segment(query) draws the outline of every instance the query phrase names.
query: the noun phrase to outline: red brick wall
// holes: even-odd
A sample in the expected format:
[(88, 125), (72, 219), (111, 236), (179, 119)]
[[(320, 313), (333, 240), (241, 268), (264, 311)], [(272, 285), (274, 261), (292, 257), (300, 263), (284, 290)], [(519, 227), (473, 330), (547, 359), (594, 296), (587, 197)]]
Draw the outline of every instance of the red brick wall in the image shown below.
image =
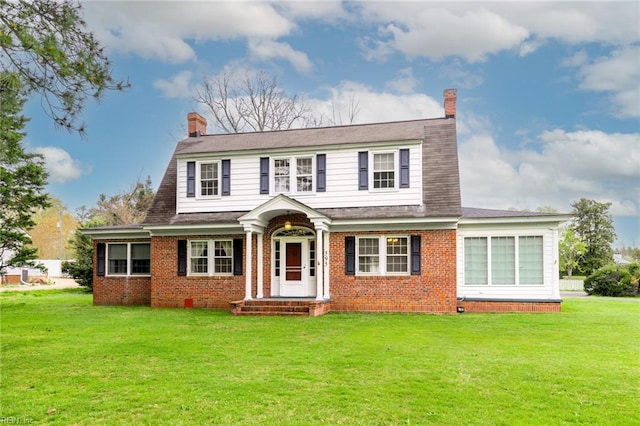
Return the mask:
[[(151, 301), (151, 277), (126, 277), (104, 276), (97, 276), (95, 267), (94, 265), (93, 284), (93, 301), (94, 305), (150, 305)], [(107, 243), (124, 242), (147, 242), (148, 240), (102, 240), (98, 241), (94, 241), (94, 255), (93, 264), (97, 266), (97, 253), (96, 244), (99, 242)]]
[(94, 275), (93, 294), (93, 305), (150, 305), (151, 300), (150, 295), (151, 281), (151, 277), (98, 277)]
[(398, 232), (388, 233), (330, 233), (330, 279), (331, 311), (415, 312), (456, 313), (456, 230), (436, 230), (406, 233), (413, 235), (421, 235), (422, 258), (421, 263), (421, 275), (397, 276), (363, 276), (345, 275), (344, 263), (345, 253), (345, 236), (398, 234)]
[[(206, 308), (229, 309), (229, 302), (244, 299), (245, 293), (245, 275), (208, 277), (198, 276), (177, 276), (177, 241), (181, 239), (210, 239), (212, 236), (190, 236), (188, 237), (152, 237), (151, 248), (152, 279), (151, 284), (151, 307), (185, 307), (185, 299), (191, 299), (194, 308)], [(221, 235), (214, 238), (243, 238), (243, 275), (244, 273), (244, 260), (246, 260), (246, 243), (244, 235)], [(255, 277), (256, 266), (254, 258), (253, 275)], [(256, 241), (254, 236), (253, 246), (255, 251)], [(255, 279), (253, 294), (255, 295)]]
[(486, 313), (491, 312), (561, 312), (561, 302), (528, 302), (506, 301), (459, 301), (458, 306), (464, 309), (465, 312), (482, 312)]

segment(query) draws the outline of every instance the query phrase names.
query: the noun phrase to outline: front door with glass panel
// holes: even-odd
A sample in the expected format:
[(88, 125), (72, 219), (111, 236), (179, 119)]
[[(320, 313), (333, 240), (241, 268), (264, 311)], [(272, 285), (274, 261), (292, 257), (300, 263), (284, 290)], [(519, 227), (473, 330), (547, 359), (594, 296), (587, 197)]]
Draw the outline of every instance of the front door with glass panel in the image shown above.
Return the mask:
[(285, 240), (283, 243), (284, 248), (283, 252), (284, 258), (281, 264), (283, 269), (281, 276), (283, 278), (281, 288), (281, 296), (290, 297), (302, 297), (307, 296), (306, 276), (307, 272), (303, 260), (303, 248), (305, 241), (289, 241)]

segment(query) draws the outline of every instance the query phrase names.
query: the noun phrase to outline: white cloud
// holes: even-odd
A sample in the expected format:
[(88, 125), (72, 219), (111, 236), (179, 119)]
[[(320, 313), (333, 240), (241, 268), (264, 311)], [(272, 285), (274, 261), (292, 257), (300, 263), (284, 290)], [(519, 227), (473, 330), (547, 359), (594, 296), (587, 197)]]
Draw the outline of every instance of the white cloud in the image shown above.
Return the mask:
[(379, 60), (387, 58), (395, 50), (409, 57), (421, 56), (436, 59), (452, 56), (462, 57), (469, 62), (484, 61), (488, 55), (515, 48), (521, 56), (528, 55), (552, 38), (569, 44), (596, 43), (617, 46), (627, 45), (639, 41), (638, 21), (640, 10), (636, 2), (457, 2), (442, 3), (421, 2), (361, 2), (357, 11), (363, 21), (379, 25), (382, 30), (380, 37), (366, 40), (365, 58)]
[(289, 62), (297, 71), (305, 73), (310, 72), (313, 66), (305, 53), (293, 49), (288, 43), (278, 42), (271, 40), (259, 39), (253, 39), (248, 42), (249, 53), (252, 58), (263, 60), (269, 60), (275, 58), (280, 58)]
[(162, 92), (164, 97), (169, 98), (188, 98), (192, 97), (194, 92), (190, 84), (193, 73), (189, 71), (182, 71), (169, 79), (159, 79), (154, 82), (154, 86)]
[(570, 57), (566, 58), (562, 61), (562, 66), (569, 67), (580, 67), (588, 63), (589, 58), (587, 52), (582, 49), (577, 52)]
[(349, 17), (343, 6), (343, 2), (340, 0), (323, 0), (319, 1), (289, 1), (276, 4), (282, 9), (284, 15), (299, 19), (320, 19), (332, 21), (339, 19), (345, 19)]
[(413, 93), (419, 81), (414, 77), (412, 68), (409, 67), (399, 70), (395, 79), (387, 82), (386, 87), (389, 89), (399, 93), (406, 94)]
[(85, 2), (83, 6), (87, 22), (100, 40), (109, 48), (122, 53), (132, 53), (145, 58), (153, 58), (168, 62), (179, 63), (195, 59), (196, 53), (186, 40), (198, 42), (214, 40), (228, 40), (246, 37), (265, 38), (276, 38), (289, 34), (295, 27), (295, 23), (284, 17), (268, 2)]
[(578, 75), (581, 79), (580, 88), (586, 90), (609, 93), (614, 113), (621, 117), (640, 117), (640, 46), (628, 46), (614, 51), (608, 56), (598, 58), (590, 63), (584, 64), (580, 67)]
[(523, 27), (510, 22), (498, 14), (486, 8), (466, 4), (467, 8), (461, 8), (459, 4), (441, 4), (417, 2), (400, 3), (386, 2), (367, 2), (362, 4), (363, 17), (382, 24), (382, 40), (373, 40), (373, 48), (366, 54), (373, 58), (376, 52), (388, 53), (389, 49), (396, 50), (409, 57), (422, 56), (437, 59), (449, 56), (460, 56), (471, 62), (484, 61), (489, 54), (516, 47), (529, 36), (529, 32)]
[[(308, 100), (309, 104), (317, 116), (321, 116), (336, 124), (363, 123), (368, 123), (426, 118), (439, 117), (444, 116), (442, 102), (423, 94), (394, 94), (386, 92), (376, 92), (365, 84), (347, 81), (334, 88), (328, 88), (329, 96), (323, 99), (317, 98)], [(350, 111), (356, 110), (355, 119), (350, 121)]]
[(611, 213), (619, 216), (640, 214), (640, 187), (637, 182), (640, 175), (640, 134), (608, 134), (600, 131), (590, 130), (571, 132), (558, 129), (538, 134), (539, 150), (527, 149), (511, 150), (500, 148), (489, 134), (475, 135), (460, 143), (460, 170), (464, 205), (479, 207), (534, 209), (539, 206), (550, 205), (566, 212), (570, 210), (570, 203), (582, 197), (594, 199), (603, 202), (612, 202)]
[(453, 85), (460, 88), (471, 89), (480, 86), (484, 81), (484, 77), (480, 71), (473, 73), (464, 69), (459, 60), (455, 60), (450, 64), (444, 64), (439, 69), (439, 76), (444, 79), (448, 79)]
[(77, 179), (91, 172), (91, 167), (84, 165), (79, 161), (73, 159), (69, 153), (63, 149), (51, 146), (45, 146), (41, 147), (34, 147), (33, 151), (44, 156), (45, 167), (49, 175), (48, 182), (57, 183), (63, 183)]

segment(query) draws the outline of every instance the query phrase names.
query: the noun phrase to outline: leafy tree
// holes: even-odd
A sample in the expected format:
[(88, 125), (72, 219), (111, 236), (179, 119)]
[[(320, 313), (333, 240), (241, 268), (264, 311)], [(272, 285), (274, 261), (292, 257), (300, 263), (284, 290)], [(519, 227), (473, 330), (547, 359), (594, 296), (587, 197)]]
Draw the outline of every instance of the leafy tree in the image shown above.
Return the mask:
[(36, 209), (49, 207), (48, 196), (43, 192), (47, 177), (42, 156), (25, 152), (21, 144), (24, 134), (23, 129), (27, 119), (21, 114), (25, 101), (21, 83), (16, 77), (0, 72), (0, 274), (4, 274), (8, 266), (32, 266), (35, 259), (37, 250), (29, 246), (31, 239), (28, 232), (35, 224), (33, 217)]
[(586, 250), (578, 264), (578, 269), (586, 275), (590, 275), (594, 271), (603, 266), (613, 262), (613, 252), (612, 245), (616, 237), (615, 230), (609, 210), (611, 203), (600, 203), (594, 200), (586, 199), (583, 198), (578, 201), (572, 203), (574, 220), (573, 219), (572, 228), (578, 238), (584, 242), (586, 246)]
[(141, 223), (144, 219), (154, 197), (151, 179), (147, 178), (144, 183), (137, 181), (132, 185), (131, 189), (112, 196), (100, 195), (96, 207), (88, 209), (84, 206), (78, 209), (78, 219), (82, 224), (69, 243), (75, 250), (74, 260), (63, 263), (63, 271), (71, 276), (81, 285), (92, 289), (93, 281), (93, 244), (90, 238), (81, 233), (81, 229), (102, 226), (110, 226)]
[(573, 229), (569, 227), (564, 232), (559, 244), (560, 270), (566, 272), (568, 279), (572, 277), (573, 270), (578, 267), (579, 263), (586, 251), (586, 244), (577, 237)]
[(0, 0), (0, 72), (5, 71), (4, 76), (18, 77), (29, 92), (35, 92), (41, 96), (44, 112), (60, 127), (83, 134), (85, 130), (84, 124), (78, 124), (77, 120), (88, 98), (101, 99), (105, 90), (121, 90), (129, 85), (111, 77), (111, 65), (102, 48), (88, 29), (82, 17), (81, 3), (71, 0)]
[(50, 201), (51, 207), (44, 209), (39, 207), (34, 216), (34, 220), (36, 224), (30, 232), (33, 247), (37, 248), (40, 259), (67, 259), (73, 256), (73, 250), (67, 245), (67, 241), (70, 239), (78, 225), (77, 221), (67, 210), (61, 201), (51, 196)]
[(101, 222), (108, 226), (134, 224), (141, 223), (144, 219), (148, 210), (153, 202), (154, 194), (150, 177), (143, 183), (139, 180), (134, 183), (128, 191), (124, 191), (112, 196), (107, 197), (105, 194), (100, 194), (98, 201), (95, 208), (89, 209), (89, 217), (94, 218), (99, 218)]
[(93, 220), (86, 223), (79, 229), (75, 231), (70, 241), (70, 245), (75, 249), (74, 261), (63, 262), (62, 267), (63, 272), (70, 275), (80, 285), (92, 289), (93, 283), (93, 244), (92, 240), (81, 232), (81, 228), (87, 228), (105, 225), (99, 220)]

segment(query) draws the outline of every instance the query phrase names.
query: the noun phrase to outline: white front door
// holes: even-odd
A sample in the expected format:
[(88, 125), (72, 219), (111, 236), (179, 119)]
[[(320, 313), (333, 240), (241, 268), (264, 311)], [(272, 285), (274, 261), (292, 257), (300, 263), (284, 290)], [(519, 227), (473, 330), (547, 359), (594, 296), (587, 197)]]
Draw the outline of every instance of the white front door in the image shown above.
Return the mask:
[(282, 257), (280, 278), (280, 296), (285, 297), (306, 297), (313, 296), (310, 280), (308, 264), (309, 264), (309, 243), (307, 239), (282, 239)]
[(291, 241), (283, 240), (284, 249), (283, 252), (284, 258), (282, 264), (283, 270), (281, 274), (282, 279), (281, 296), (290, 297), (301, 297), (306, 296), (305, 279), (306, 272), (303, 261), (303, 247), (304, 241)]

